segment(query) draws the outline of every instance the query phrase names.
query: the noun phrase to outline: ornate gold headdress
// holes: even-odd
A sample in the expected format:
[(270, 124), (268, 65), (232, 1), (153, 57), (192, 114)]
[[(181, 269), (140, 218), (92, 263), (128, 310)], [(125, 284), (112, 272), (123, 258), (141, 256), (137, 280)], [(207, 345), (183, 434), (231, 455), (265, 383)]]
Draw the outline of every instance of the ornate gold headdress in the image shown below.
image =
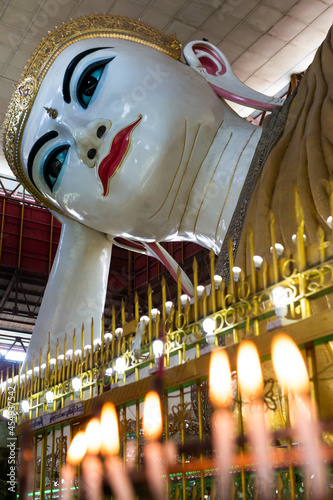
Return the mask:
[(176, 59), (180, 58), (181, 45), (174, 35), (169, 36), (142, 22), (128, 18), (104, 14), (102, 15), (96, 14), (73, 19), (52, 30), (40, 43), (27, 63), (11, 99), (4, 123), (3, 147), (5, 156), (10, 167), (15, 175), (33, 196), (54, 210), (55, 208), (31, 183), (24, 172), (20, 159), (20, 148), (22, 136), (26, 122), (40, 86), (49, 68), (58, 55), (67, 47), (78, 40), (99, 37), (107, 37), (125, 39), (152, 47), (169, 55)]

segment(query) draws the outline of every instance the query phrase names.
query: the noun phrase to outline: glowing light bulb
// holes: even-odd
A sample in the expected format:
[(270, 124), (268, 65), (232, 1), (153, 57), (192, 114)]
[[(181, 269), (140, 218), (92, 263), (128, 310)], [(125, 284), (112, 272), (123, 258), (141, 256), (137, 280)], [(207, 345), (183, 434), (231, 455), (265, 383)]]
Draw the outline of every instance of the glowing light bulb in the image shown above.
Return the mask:
[(197, 288), (197, 294), (199, 299), (201, 299), (205, 290), (205, 287), (202, 285), (198, 285)]
[[(275, 247), (276, 255), (278, 259), (280, 258), (284, 250), (284, 246), (283, 245), (279, 243), (275, 243)], [(270, 247), (271, 254), (273, 251), (273, 247)]]
[(171, 312), (173, 307), (173, 302), (171, 301), (167, 301), (166, 303), (165, 301), (166, 314), (169, 315), (170, 315)]
[(25, 400), (22, 400), (21, 405), (21, 407), (24, 414), (29, 413), (30, 407), (29, 401)]
[(211, 355), (210, 361), (209, 380), (209, 397), (213, 404), (218, 407), (229, 407), (232, 401), (232, 383), (230, 365), (228, 356), (225, 350), (215, 350)]
[(49, 405), (53, 404), (54, 400), (54, 392), (52, 391), (47, 391), (45, 394), (46, 403)]
[(187, 306), (188, 302), (190, 299), (190, 298), (187, 294), (183, 294), (180, 296), (181, 306), (183, 308), (185, 308)]
[(158, 395), (155, 391), (151, 391), (147, 393), (144, 401), (143, 414), (143, 428), (145, 436), (151, 439), (157, 439), (161, 436), (162, 432), (162, 415), (160, 399)]
[(272, 346), (272, 359), (273, 365), (279, 384), (285, 391), (289, 390), (296, 394), (300, 394), (307, 393), (310, 389), (310, 384), (307, 369), (302, 355), (299, 349), (293, 340), (287, 334), (279, 334), (273, 339)]
[(115, 330), (116, 339), (120, 338), (123, 334), (123, 328), (119, 327)]
[(235, 266), (232, 268), (233, 278), (235, 282), (239, 281), (241, 273), (241, 268), (237, 266)]
[(75, 392), (80, 391), (81, 387), (82, 387), (82, 383), (80, 378), (76, 377), (71, 382), (72, 387)]
[(159, 358), (163, 355), (164, 345), (162, 340), (158, 339), (154, 341), (152, 346), (153, 350), (153, 355), (154, 353), (155, 358)]
[(214, 281), (215, 289), (219, 289), (221, 285), (223, 279), (222, 278), (220, 275), (214, 275)]
[(209, 345), (213, 345), (214, 344), (216, 339), (215, 330), (215, 321), (211, 318), (206, 318), (203, 322), (202, 326), (204, 331), (206, 334), (206, 341)]
[(116, 358), (115, 369), (119, 375), (123, 375), (125, 371), (126, 366), (126, 362), (124, 358), (122, 357)]
[(260, 269), (263, 262), (263, 258), (262, 257), (258, 255), (254, 255), (253, 258), (254, 266), (257, 271)]
[(259, 398), (263, 390), (263, 378), (259, 356), (257, 348), (253, 342), (245, 340), (239, 346), (237, 354), (237, 372), (238, 382), (241, 390), (242, 396), (252, 399)]
[(66, 355), (66, 359), (70, 359), (71, 360), (73, 356), (73, 349), (69, 349), (68, 351), (67, 349)]
[(156, 308), (152, 308), (154, 309), (151, 309), (151, 316), (153, 321), (156, 321), (158, 316), (160, 315), (160, 311)]
[(287, 305), (289, 301), (289, 291), (287, 288), (280, 286), (276, 287), (272, 290), (272, 299), (275, 306), (275, 311), (277, 316), (280, 317), (285, 317), (287, 314), (288, 310)]

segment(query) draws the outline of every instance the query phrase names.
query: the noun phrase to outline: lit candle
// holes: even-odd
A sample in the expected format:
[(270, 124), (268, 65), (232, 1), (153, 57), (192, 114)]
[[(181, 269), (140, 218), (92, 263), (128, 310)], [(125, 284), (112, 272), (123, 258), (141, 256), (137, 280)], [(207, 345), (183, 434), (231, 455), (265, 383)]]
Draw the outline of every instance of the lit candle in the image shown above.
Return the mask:
[(285, 334), (279, 334), (273, 339), (272, 346), (272, 359), (275, 372), (279, 383), (282, 389), (291, 396), (294, 411), (296, 432), (298, 433), (300, 442), (303, 444), (302, 453), (307, 477), (311, 479), (312, 488), (315, 498), (319, 500), (326, 498), (326, 486), (325, 469), (320, 454), (320, 448), (319, 444), (320, 430), (318, 423), (314, 420), (314, 414), (310, 399), (308, 395), (310, 388), (309, 378), (304, 359), (296, 344), (290, 337)]
[(222, 498), (230, 498), (230, 482), (228, 468), (231, 464), (233, 451), (235, 429), (233, 417), (229, 409), (232, 399), (232, 383), (229, 359), (225, 350), (214, 350), (210, 359), (209, 386), (209, 396), (211, 401), (216, 408), (212, 418), (212, 436), (214, 449), (216, 449), (216, 457), (220, 472), (221, 484)]
[(271, 466), (268, 446), (269, 438), (265, 425), (264, 410), (263, 403), (260, 398), (262, 397), (264, 383), (258, 351), (254, 343), (250, 341), (243, 341), (239, 347), (237, 355), (237, 371), (238, 381), (242, 397), (250, 400), (249, 412), (246, 418), (250, 443), (254, 451), (255, 458), (258, 463), (258, 472), (257, 476), (258, 486), (258, 490), (262, 490), (262, 498), (267, 499), (271, 499), (270, 490), (270, 482)]
[(85, 437), (87, 445), (87, 452), (82, 463), (82, 470), (83, 488), (89, 500), (100, 500), (102, 493), (103, 470), (101, 462), (97, 455), (100, 452), (102, 439), (100, 424), (98, 418), (92, 418), (88, 424), (85, 433)]
[(164, 463), (163, 450), (162, 444), (158, 440), (162, 434), (162, 415), (160, 399), (157, 393), (153, 391), (147, 393), (144, 403), (143, 414), (143, 426), (144, 434), (148, 441), (144, 449), (144, 457), (146, 465), (146, 472), (148, 484), (150, 485), (150, 489), (156, 500), (164, 500), (165, 496), (165, 485), (162, 476), (166, 474), (166, 468)]
[(71, 443), (67, 454), (65, 466), (62, 469), (62, 477), (64, 481), (65, 492), (64, 493), (64, 499), (69, 500), (71, 495), (70, 494), (71, 483), (73, 482), (75, 471), (76, 466), (80, 463), (85, 455), (87, 448), (85, 433), (81, 431), (75, 435)]
[(126, 472), (122, 465), (118, 455), (120, 447), (119, 438), (119, 431), (118, 420), (116, 410), (112, 403), (106, 403), (102, 409), (100, 423), (101, 434), (103, 437), (101, 445), (101, 451), (105, 458), (105, 466), (106, 478), (111, 488), (114, 495), (117, 500), (135, 500), (135, 494), (132, 485)]

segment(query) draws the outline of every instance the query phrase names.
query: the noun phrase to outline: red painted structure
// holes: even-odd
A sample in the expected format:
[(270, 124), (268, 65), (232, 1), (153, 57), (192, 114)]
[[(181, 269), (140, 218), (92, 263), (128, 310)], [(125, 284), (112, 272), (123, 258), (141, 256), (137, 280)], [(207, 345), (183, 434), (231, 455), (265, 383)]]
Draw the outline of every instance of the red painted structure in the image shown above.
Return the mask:
[[(61, 225), (45, 206), (38, 205), (16, 180), (0, 177), (0, 329), (31, 333), (36, 319), (50, 270), (57, 250), (61, 229)], [(111, 317), (112, 306), (119, 308), (123, 299), (127, 310), (132, 308), (135, 290), (139, 295), (143, 310), (147, 304), (146, 285), (150, 281), (154, 290), (154, 297), (159, 300), (159, 286), (161, 275), (165, 273), (169, 298), (175, 298), (176, 285), (161, 263), (144, 255), (129, 252), (113, 246), (111, 265), (105, 311), (106, 325)], [(178, 242), (163, 245), (168, 251), (182, 266), (190, 277), (192, 273), (192, 260), (194, 255), (203, 259), (207, 257), (207, 251), (195, 244)]]

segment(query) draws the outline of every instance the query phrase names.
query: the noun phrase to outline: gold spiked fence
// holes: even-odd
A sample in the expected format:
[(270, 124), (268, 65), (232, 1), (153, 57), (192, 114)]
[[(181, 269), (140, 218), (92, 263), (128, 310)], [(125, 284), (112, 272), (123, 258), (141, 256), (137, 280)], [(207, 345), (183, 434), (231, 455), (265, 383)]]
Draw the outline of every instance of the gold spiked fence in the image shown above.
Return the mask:
[[(177, 296), (172, 298), (172, 307), (166, 307), (167, 293), (165, 278), (161, 279), (162, 297), (159, 314), (152, 315), (152, 306), (157, 306), (150, 285), (147, 290), (148, 320), (142, 339), (140, 357), (133, 358), (132, 345), (138, 324), (140, 307), (139, 296), (135, 295), (135, 319), (127, 324), (124, 302), (121, 308), (121, 325), (116, 324), (116, 310), (112, 310), (112, 327), (110, 332), (104, 332), (104, 319), (102, 318), (102, 340), (96, 339), (94, 333), (94, 321), (66, 337), (63, 345), (58, 344), (55, 358), (51, 359), (50, 348), (45, 360), (36, 352), (30, 372), (27, 367), (24, 373), (15, 373), (14, 369), (1, 374), (0, 407), (3, 411), (14, 405), (17, 424), (36, 422), (45, 415), (58, 414), (62, 409), (71, 408), (77, 403), (83, 404), (82, 414), (78, 416), (70, 414), (57, 424), (49, 423), (34, 431), (33, 485), (30, 490), (32, 498), (58, 498), (66, 447), (74, 434), (85, 425), (97, 403), (109, 400), (114, 402), (118, 410), (122, 432), (123, 456), (132, 438), (136, 445), (133, 461), (137, 470), (141, 469), (143, 444), (141, 431), (142, 401), (151, 384), (149, 374), (154, 372), (155, 360), (151, 343), (159, 337), (164, 341), (164, 402), (165, 440), (176, 436), (181, 446), (187, 443), (187, 429), (193, 425), (193, 429), (202, 443), (209, 432), (209, 409), (205, 393), (208, 370), (207, 354), (201, 355), (205, 350), (207, 333), (202, 324), (207, 317), (213, 319), (215, 343), (226, 347), (234, 368), (237, 345), (242, 339), (251, 338), (257, 345), (263, 361), (269, 357), (269, 346), (273, 333), (267, 331), (267, 325), (276, 320), (276, 307), (273, 297), (277, 285), (288, 292), (288, 309), (286, 317), (290, 322), (285, 329), (303, 349), (309, 368), (311, 380), (311, 396), (319, 405), (319, 414), (323, 403), (318, 396), (318, 382), (315, 351), (321, 345), (325, 345), (333, 360), (333, 320), (330, 310), (330, 296), (333, 290), (332, 233), (326, 240), (322, 229), (318, 228), (317, 243), (308, 248), (305, 244), (303, 215), (300, 210), (294, 255), (287, 260), (276, 246), (273, 216), (270, 221), (272, 254), (270, 262), (263, 260), (259, 266), (253, 262), (253, 234), (249, 233), (248, 238), (252, 265), (248, 276), (233, 269), (232, 241), (229, 242), (230, 260), (230, 280), (229, 284), (215, 278), (215, 255), (210, 253), (210, 282), (202, 288), (198, 288), (198, 265), (194, 258), (193, 265), (194, 296), (190, 301), (182, 297), (180, 273), (178, 277)], [(182, 470), (168, 477), (168, 491), (171, 498), (197, 498), (206, 494), (209, 486), (212, 498), (217, 498), (214, 471), (201, 468), (203, 452), (193, 459), (190, 470), (186, 470), (187, 455), (182, 451), (181, 460)], [(277, 478), (277, 498), (295, 498), (297, 488), (301, 488), (302, 474), (290, 469), (279, 471)], [(233, 499), (242, 494), (244, 498), (251, 498), (254, 491), (254, 477), (250, 467), (241, 467), (239, 475), (234, 476)], [(276, 394), (279, 410), (274, 409), (274, 425), (281, 426), (288, 424), (285, 401), (282, 394)], [(242, 401), (236, 391), (234, 398), (234, 411), (242, 434)], [(121, 357), (125, 360), (124, 374), (120, 375), (116, 370), (116, 360)], [(90, 346), (84, 346), (85, 328), (90, 328)], [(28, 412), (23, 411), (21, 403), (28, 400)], [(79, 388), (73, 389), (73, 379), (79, 379)], [(52, 392), (52, 404), (48, 403), (46, 394)], [(269, 403), (271, 390), (268, 386), (266, 399)]]
[[(103, 373), (108, 367), (112, 373), (110, 384), (118, 382), (115, 367), (116, 358), (123, 357), (126, 363), (124, 379), (134, 370), (136, 380), (140, 378), (140, 370), (148, 364), (152, 368), (154, 360), (151, 342), (160, 337), (164, 340), (165, 367), (169, 366), (176, 355), (180, 364), (186, 361), (189, 352), (195, 349), (195, 356), (200, 356), (200, 350), (206, 341), (206, 333), (203, 328), (203, 320), (209, 316), (213, 319), (215, 326), (216, 343), (227, 345), (238, 343), (242, 338), (265, 335), (267, 322), (276, 315), (273, 292), (277, 285), (286, 289), (288, 294), (288, 318), (294, 320), (307, 318), (317, 311), (330, 308), (322, 297), (329, 297), (333, 289), (332, 232), (326, 241), (322, 228), (318, 229), (316, 245), (305, 247), (303, 211), (299, 208), (295, 252), (291, 258), (285, 258), (276, 244), (273, 215), (271, 219), (271, 262), (263, 260), (260, 266), (255, 265), (253, 258), (253, 236), (250, 230), (248, 237), (251, 261), (250, 275), (246, 276), (242, 269), (237, 274), (233, 265), (232, 242), (229, 241), (230, 281), (227, 285), (223, 280), (216, 281), (214, 252), (210, 251), (210, 283), (198, 290), (198, 264), (194, 257), (193, 266), (194, 298), (184, 301), (181, 288), (181, 276), (178, 272), (177, 297), (173, 298), (171, 310), (166, 307), (167, 291), (164, 276), (161, 281), (162, 297), (161, 312), (153, 318), (152, 307), (155, 302), (150, 285), (148, 285), (146, 303), (148, 307), (146, 314), (149, 318), (141, 344), (141, 355), (139, 359), (133, 359), (131, 347), (139, 320), (139, 296), (135, 294), (134, 304), (135, 320), (125, 323), (126, 312), (124, 302), (121, 307), (121, 327), (116, 328), (116, 311), (112, 310), (111, 332), (104, 333), (104, 319), (102, 318), (102, 340), (96, 339), (94, 335), (94, 319), (89, 326), (91, 341), (89, 346), (84, 346), (84, 330), (89, 325), (82, 325), (82, 330), (66, 337), (63, 345), (57, 344), (56, 357), (51, 359), (49, 349), (45, 360), (40, 353), (35, 353), (31, 370), (26, 369), (24, 373), (5, 372), (0, 374), (0, 408), (6, 409), (8, 389), (14, 390), (16, 404), (27, 398), (32, 400), (31, 408), (36, 409), (32, 413), (38, 415), (43, 406), (43, 395), (48, 389), (54, 391), (56, 405), (60, 399), (62, 406), (70, 393), (70, 381), (78, 376), (82, 383), (81, 395), (88, 390), (90, 397), (103, 391), (104, 380)], [(295, 204), (300, 207), (297, 195)]]

